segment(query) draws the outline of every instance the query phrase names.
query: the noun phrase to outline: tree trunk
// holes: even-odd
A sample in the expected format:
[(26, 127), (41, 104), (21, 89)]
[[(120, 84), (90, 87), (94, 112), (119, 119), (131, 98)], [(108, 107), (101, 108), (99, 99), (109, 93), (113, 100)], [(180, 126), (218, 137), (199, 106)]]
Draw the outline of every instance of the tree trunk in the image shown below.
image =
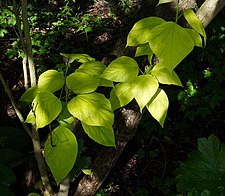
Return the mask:
[[(92, 166), (93, 176), (89, 176), (85, 175), (81, 180), (78, 185), (77, 189), (74, 196), (91, 196), (95, 194), (106, 178), (126, 145), (130, 140), (136, 133), (137, 127), (140, 121), (141, 117), (138, 106), (135, 103), (120, 110), (118, 116), (115, 120), (114, 130), (117, 148), (111, 148), (103, 147), (98, 155), (95, 160)], [(147, 0), (142, 1), (142, 6), (139, 12), (143, 18), (152, 15), (156, 15), (166, 19), (167, 20), (173, 20), (175, 16), (175, 9), (176, 5), (175, 3), (167, 4), (160, 5), (154, 9), (158, 1)], [(225, 0), (219, 1), (221, 0), (206, 0), (202, 7), (198, 10), (197, 14), (200, 19), (203, 23), (204, 27), (208, 25), (214, 17), (222, 8), (225, 4)], [(119, 39), (115, 45), (116, 46), (111, 54), (117, 56), (130, 55), (134, 52), (132, 48), (128, 48), (124, 49), (126, 44), (126, 33), (123, 38)], [(181, 11), (187, 8), (193, 8), (197, 9), (196, 4), (194, 0), (180, 0)], [(211, 6), (213, 1), (215, 5)]]

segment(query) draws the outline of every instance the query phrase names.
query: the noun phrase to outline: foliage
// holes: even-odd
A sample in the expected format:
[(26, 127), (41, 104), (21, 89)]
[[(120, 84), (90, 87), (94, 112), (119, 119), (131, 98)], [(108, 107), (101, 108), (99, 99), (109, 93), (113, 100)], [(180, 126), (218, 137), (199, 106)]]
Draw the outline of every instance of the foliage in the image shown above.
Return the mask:
[[(159, 87), (160, 84), (171, 84), (181, 86), (179, 78), (173, 69), (190, 53), (195, 46), (201, 45), (196, 42), (196, 36), (199, 37), (199, 33), (206, 39), (203, 27), (200, 22), (196, 17), (193, 11), (189, 10), (185, 16), (193, 29), (189, 31), (173, 22), (168, 22), (156, 17), (151, 17), (141, 20), (134, 25), (129, 34), (127, 40), (127, 46), (133, 46), (142, 47), (145, 43), (145, 52), (137, 52), (138, 55), (149, 55), (149, 62), (144, 71), (140, 69), (138, 64), (133, 58), (125, 56), (120, 57), (111, 62), (108, 67), (85, 54), (62, 54), (65, 59), (65, 73), (59, 72), (55, 70), (49, 70), (41, 74), (39, 78), (37, 87), (33, 87), (27, 90), (21, 98), (21, 101), (26, 101), (31, 102), (31, 110), (27, 116), (26, 123), (36, 123), (37, 131), (56, 120), (60, 125), (54, 129), (45, 143), (45, 155), (47, 163), (52, 172), (57, 184), (67, 175), (74, 165), (77, 156), (78, 148), (77, 142), (75, 137), (72, 133), (71, 126), (74, 118), (80, 120), (84, 130), (89, 137), (98, 143), (107, 146), (115, 146), (114, 132), (112, 127), (114, 123), (114, 117), (113, 110), (124, 106), (135, 99), (140, 108), (141, 113), (145, 105), (150, 113), (160, 124), (163, 127), (167, 112), (169, 103), (167, 96), (164, 90)], [(98, 86), (112, 87), (111, 97), (108, 99), (102, 94), (97, 92)], [(82, 63), (73, 73), (67, 74), (73, 60)], [(151, 60), (152, 54), (155, 54), (159, 60), (158, 65), (152, 65)], [(71, 155), (66, 154), (65, 151), (72, 151)], [(58, 160), (59, 164), (55, 164)]]
[(212, 135), (207, 138), (209, 139), (203, 138), (198, 139), (198, 151), (193, 152), (189, 155), (188, 159), (181, 164), (177, 171), (177, 182), (178, 180), (177, 188), (179, 192), (184, 192), (191, 191), (195, 188), (196, 190), (201, 192), (207, 190), (215, 195), (220, 195), (224, 192), (224, 188), (225, 184), (224, 183), (225, 177), (224, 173), (225, 167), (224, 169), (225, 161), (224, 157), (225, 149), (225, 145), (219, 141), (215, 135)]
[(3, 195), (7, 195), (11, 196), (15, 195), (10, 189), (9, 187), (16, 182), (16, 177), (13, 171), (13, 169), (22, 164), (25, 162), (24, 156), (21, 152), (29, 143), (30, 142), (29, 138), (24, 132), (17, 128), (11, 127), (0, 127), (0, 180), (0, 194)]
[[(198, 50), (195, 50), (195, 54), (191, 55), (184, 64), (183, 68), (179, 71), (179, 75), (186, 84), (184, 89), (179, 93), (178, 99), (181, 105), (181, 109), (184, 113), (185, 117), (186, 118), (192, 121), (199, 118), (204, 118), (204, 119), (212, 113), (212, 111), (219, 107), (224, 100), (225, 95), (224, 93), (223, 86), (225, 81), (224, 76), (224, 44), (225, 36), (223, 17), (219, 17), (208, 27), (208, 34), (211, 35), (207, 42), (208, 46), (204, 51), (204, 53)], [(197, 73), (196, 69), (199, 70)]]

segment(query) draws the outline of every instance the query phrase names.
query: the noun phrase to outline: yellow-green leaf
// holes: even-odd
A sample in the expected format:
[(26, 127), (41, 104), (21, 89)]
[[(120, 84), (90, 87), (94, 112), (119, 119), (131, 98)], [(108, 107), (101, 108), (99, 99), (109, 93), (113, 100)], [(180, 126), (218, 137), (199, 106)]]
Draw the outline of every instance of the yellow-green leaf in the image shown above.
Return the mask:
[(151, 114), (159, 123), (162, 127), (164, 126), (164, 122), (166, 117), (169, 104), (169, 102), (168, 98), (166, 94), (163, 90), (159, 88), (157, 92), (154, 96), (149, 102), (146, 107)]
[(33, 109), (36, 119), (36, 126), (37, 128), (41, 128), (47, 125), (53, 121), (60, 113), (62, 109), (62, 105), (61, 101), (52, 93), (47, 91), (45, 92), (39, 92), (32, 102)]
[(78, 151), (78, 146), (77, 141), (75, 136), (70, 130), (63, 126), (58, 126), (57, 128), (53, 130), (51, 134), (48, 138), (45, 144), (44, 153), (45, 151), (45, 158), (48, 165), (55, 179), (57, 184), (58, 184), (67, 176), (69, 172), (73, 167), (74, 163), (75, 163)]
[(38, 80), (38, 88), (41, 90), (47, 91), (54, 92), (58, 90), (64, 86), (65, 80), (63, 72), (59, 72), (55, 70), (49, 70), (41, 74)]
[(149, 74), (145, 74), (147, 75), (142, 75), (137, 77), (137, 79), (132, 82), (131, 86), (131, 90), (133, 94), (133, 95), (137, 102), (140, 108), (141, 113), (142, 111), (142, 110), (155, 94), (159, 86), (157, 79), (153, 76)]
[(160, 24), (150, 31), (149, 36), (149, 41), (150, 47), (154, 53), (155, 53), (159, 60), (159, 62), (166, 66), (166, 68), (170, 71), (172, 71), (194, 48), (194, 43), (192, 39), (185, 29), (184, 29), (175, 23), (173, 22), (165, 22), (161, 24)]
[(112, 127), (92, 126), (86, 125), (86, 124), (82, 122), (82, 126), (86, 134), (92, 139), (96, 142), (102, 145), (107, 146), (115, 147), (115, 143), (114, 132)]
[(149, 34), (153, 28), (165, 22), (166, 21), (161, 18), (157, 17), (149, 17), (142, 19), (136, 23), (135, 24), (129, 33), (127, 39), (127, 46), (136, 46), (142, 44), (148, 43), (148, 38)]
[(206, 45), (206, 41), (207, 37), (205, 31), (205, 30), (202, 23), (201, 22), (198, 18), (196, 14), (194, 13), (193, 9), (189, 8), (190, 9), (186, 9), (184, 12), (184, 16), (185, 18), (193, 29), (194, 29), (200, 34), (204, 37), (204, 48)]

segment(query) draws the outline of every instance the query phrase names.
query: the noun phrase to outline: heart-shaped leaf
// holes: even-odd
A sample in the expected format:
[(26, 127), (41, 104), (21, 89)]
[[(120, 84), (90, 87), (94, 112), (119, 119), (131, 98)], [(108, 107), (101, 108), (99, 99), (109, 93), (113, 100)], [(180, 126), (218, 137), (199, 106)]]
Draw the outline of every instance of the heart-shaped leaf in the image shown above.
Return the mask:
[(167, 96), (163, 89), (158, 88), (158, 90), (154, 96), (151, 100), (146, 106), (148, 110), (151, 114), (159, 123), (162, 127), (164, 126), (164, 122), (167, 114), (169, 103), (168, 97)]
[(90, 62), (86, 62), (81, 65), (76, 71), (76, 72), (80, 72), (85, 73), (89, 75), (93, 75), (98, 76), (106, 69), (106, 64), (105, 66), (102, 62), (98, 61), (88, 61)]
[(68, 110), (73, 116), (77, 118), (84, 123), (91, 126), (101, 126), (108, 127), (108, 128), (112, 127), (114, 120), (114, 115), (111, 108), (111, 104), (109, 100), (105, 98), (106, 97), (102, 94), (98, 93), (93, 93), (89, 94), (79, 95), (73, 98), (67, 105)]
[(159, 64), (155, 65), (151, 71), (151, 74), (155, 76), (159, 82), (159, 83), (164, 84), (170, 84), (175, 85), (182, 86), (181, 82), (179, 78), (173, 69), (171, 73), (167, 68), (166, 70), (165, 66), (160, 63)]
[(22, 96), (21, 95), (20, 101), (32, 102), (35, 97), (38, 93), (39, 91), (40, 93), (40, 91), (37, 86), (33, 87), (32, 87), (26, 90)]
[(54, 92), (58, 90), (63, 87), (63, 86), (65, 82), (65, 78), (63, 72), (59, 72), (55, 70), (48, 70), (40, 75), (38, 82), (38, 88), (42, 90), (43, 91), (47, 91)]
[(153, 76), (149, 74), (145, 74), (147, 75), (142, 75), (137, 77), (137, 79), (132, 82), (131, 86), (131, 90), (133, 94), (133, 95), (137, 102), (140, 108), (141, 113), (142, 111), (142, 110), (145, 106), (155, 94), (159, 86), (157, 79)]
[(120, 57), (111, 62), (107, 68), (105, 70), (101, 76), (103, 78), (111, 81), (118, 82), (125, 82), (133, 80), (136, 76), (137, 77), (139, 70), (138, 64), (137, 63), (133, 58), (125, 56), (121, 56), (123, 57)]
[(41, 128), (47, 125), (53, 121), (60, 113), (62, 109), (62, 104), (60, 100), (52, 93), (47, 91), (43, 92), (39, 92), (35, 98), (32, 103), (34, 114), (36, 118), (36, 126), (37, 128)]
[(79, 94), (90, 93), (96, 90), (98, 86), (100, 83), (100, 78), (97, 76), (91, 75), (84, 73), (80, 72), (76, 72), (71, 74), (66, 78), (66, 83), (67, 87), (73, 91), (74, 93)]
[(115, 141), (113, 128), (98, 126), (92, 126), (86, 125), (86, 124), (82, 122), (82, 126), (87, 135), (96, 142), (102, 145), (106, 146), (110, 146), (115, 147)]
[(151, 49), (150, 48), (149, 44), (147, 43), (145, 44), (139, 45), (136, 50), (135, 57), (146, 55), (152, 55), (153, 53)]
[(116, 95), (118, 98), (120, 103), (120, 107), (122, 107), (128, 104), (134, 97), (133, 93), (132, 92), (131, 83), (129, 82), (123, 82), (125, 83), (120, 83), (115, 86), (115, 91)]
[(136, 23), (135, 24), (129, 33), (127, 39), (127, 46), (136, 46), (142, 44), (148, 43), (149, 39), (148, 38), (149, 34), (153, 28), (165, 22), (166, 21), (161, 18), (157, 17), (148, 17), (140, 20)]
[(172, 71), (194, 48), (194, 43), (192, 39), (185, 29), (184, 29), (175, 23), (173, 22), (165, 22), (161, 24), (160, 24), (150, 31), (149, 36), (149, 41), (150, 47), (154, 53), (155, 53), (159, 60), (159, 62), (166, 66), (166, 68), (170, 71)]
[(73, 167), (74, 163), (75, 163), (78, 151), (78, 146), (77, 141), (75, 136), (70, 130), (63, 126), (58, 126), (57, 128), (52, 131), (51, 136), (50, 135), (45, 143), (45, 158), (48, 165), (55, 179), (57, 184), (58, 184), (66, 177), (69, 172)]

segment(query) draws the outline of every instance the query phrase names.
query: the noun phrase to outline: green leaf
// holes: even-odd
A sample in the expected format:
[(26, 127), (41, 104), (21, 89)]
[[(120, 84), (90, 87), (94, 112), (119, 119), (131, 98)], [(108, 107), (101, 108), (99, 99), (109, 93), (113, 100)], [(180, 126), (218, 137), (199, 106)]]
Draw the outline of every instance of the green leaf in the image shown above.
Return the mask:
[(32, 193), (28, 194), (28, 196), (40, 196), (40, 194), (36, 193)]
[(148, 40), (149, 34), (153, 28), (165, 22), (166, 21), (158, 17), (149, 17), (141, 20), (136, 23), (135, 24), (129, 33), (127, 39), (127, 46), (136, 46), (142, 44), (148, 43), (149, 39)]
[(32, 102), (35, 97), (40, 91), (36, 86), (34, 87), (32, 87), (26, 90), (23, 94), (20, 99), (20, 101)]
[(159, 0), (158, 4), (156, 6), (160, 5), (161, 4), (170, 3), (174, 1), (175, 0)]
[(103, 78), (111, 81), (118, 82), (124, 82), (133, 80), (136, 76), (137, 77), (139, 70), (138, 64), (137, 63), (133, 58), (125, 56), (121, 56), (123, 57), (120, 57), (111, 62), (109, 65), (105, 70), (101, 76)]
[(160, 25), (156, 26), (153, 30), (150, 31), (149, 36), (149, 43), (152, 50), (155, 53), (159, 60), (159, 62), (166, 66), (166, 68), (170, 71), (172, 71), (194, 48), (194, 43), (192, 39), (185, 29), (184, 29), (175, 23), (173, 22), (165, 22)]
[(15, 195), (9, 188), (5, 186), (0, 184), (0, 195), (5, 196), (15, 196)]
[(197, 31), (193, 29), (185, 28), (185, 29), (188, 33), (194, 42), (194, 45), (198, 47), (203, 47), (202, 43), (202, 39), (200, 35)]
[(82, 169), (82, 171), (85, 175), (89, 175), (92, 176), (93, 174), (92, 170), (90, 169)]
[(190, 154), (189, 155), (188, 159), (183, 162), (177, 170), (177, 179), (178, 183), (177, 186), (178, 191), (183, 192), (191, 191), (194, 187), (197, 191), (201, 192), (207, 190), (214, 194), (212, 196), (220, 196), (224, 190), (225, 184), (225, 143), (220, 144), (219, 139), (214, 135), (212, 135), (207, 138), (209, 139), (203, 138), (198, 139), (198, 147), (199, 151), (195, 151)]
[(16, 177), (11, 169), (9, 168), (5, 165), (0, 163), (0, 185), (10, 186), (11, 185), (16, 182)]
[(100, 78), (96, 76), (85, 74), (87, 73), (78, 72), (77, 72), (70, 74), (66, 79), (66, 83), (67, 87), (73, 91), (74, 93), (79, 94), (90, 93), (96, 90), (100, 83)]
[(61, 125), (69, 129), (72, 129), (73, 127), (74, 118), (69, 112), (67, 108), (67, 104), (66, 102), (62, 102), (62, 110), (60, 114), (57, 119), (57, 120), (59, 123)]
[(34, 111), (36, 118), (36, 126), (37, 128), (41, 128), (47, 125), (53, 121), (60, 113), (62, 109), (62, 104), (60, 100), (50, 92), (46, 92), (48, 91), (44, 92), (39, 92), (38, 94), (32, 102)]
[(95, 61), (95, 59), (86, 54), (68, 54), (60, 53), (60, 54), (68, 59), (69, 63), (72, 63), (74, 60), (78, 62), (83, 63), (91, 61)]
[(115, 143), (114, 132), (112, 127), (92, 126), (86, 125), (86, 124), (82, 122), (82, 126), (87, 135), (96, 142), (102, 145), (107, 146), (115, 147)]
[(47, 91), (54, 92), (62, 88), (65, 82), (65, 78), (64, 77), (63, 72), (59, 72), (55, 70), (48, 70), (40, 75), (38, 82), (38, 88), (42, 90)]
[(46, 161), (56, 181), (57, 185), (67, 176), (69, 172), (73, 167), (74, 163), (75, 163), (78, 151), (78, 146), (76, 138), (74, 134), (68, 129), (63, 126), (58, 126), (57, 128), (52, 131), (51, 136), (49, 136), (45, 144), (45, 155)]
[(137, 79), (132, 82), (131, 86), (131, 90), (133, 94), (133, 95), (137, 102), (140, 108), (141, 113), (142, 111), (142, 110), (145, 106), (151, 99), (155, 94), (159, 86), (157, 79), (155, 77), (148, 74), (144, 75), (142, 75), (137, 77)]
[(13, 168), (11, 167), (15, 167), (15, 163), (18, 161), (22, 160), (23, 156), (24, 155), (20, 152), (19, 151), (7, 148), (8, 149), (4, 148), (6, 149), (0, 149), (0, 163), (7, 165), (7, 166)]
[(171, 85), (169, 84), (180, 86), (182, 86), (181, 82), (179, 78), (173, 69), (171, 73), (168, 69), (167, 69), (160, 63), (156, 65), (155, 65), (151, 71), (151, 74), (156, 77), (159, 82), (159, 83), (163, 84), (167, 84)]
[(149, 44), (147, 43), (145, 44), (139, 45), (136, 50), (135, 57), (146, 55), (152, 55), (153, 53), (151, 49), (150, 48)]
[(162, 127), (164, 126), (164, 122), (167, 114), (169, 103), (168, 97), (167, 96), (163, 89), (158, 88), (158, 90), (154, 96), (149, 102), (146, 107), (151, 114), (159, 123)]
[(120, 103), (120, 107), (122, 107), (128, 104), (134, 97), (133, 92), (132, 94), (132, 90), (131, 83), (129, 82), (123, 82), (125, 83), (120, 83), (115, 86), (115, 93), (118, 98)]
[(206, 45), (206, 40), (207, 38), (204, 27), (203, 26), (203, 25), (194, 12), (193, 9), (189, 8), (190, 9), (185, 9), (184, 13), (183, 13), (185, 18), (192, 28), (194, 29), (200, 34), (204, 37), (204, 48)]
[(76, 71), (76, 72), (80, 72), (85, 73), (89, 75), (98, 76), (103, 73), (103, 72), (106, 68), (106, 64), (105, 66), (102, 62), (98, 61), (88, 61), (90, 62), (86, 62), (81, 65)]
[(26, 119), (25, 122), (26, 123), (35, 123), (36, 121), (35, 114), (34, 116), (34, 112), (32, 109), (28, 114)]
[(30, 144), (31, 141), (29, 136), (25, 131), (15, 127), (10, 127), (4, 126), (6, 127), (0, 127), (0, 138), (5, 138), (3, 145), (2, 143), (1, 146), (3, 148), (9, 148), (17, 150), (21, 150), (23, 149)]
[(90, 93), (92, 94), (79, 95), (74, 98), (69, 102), (67, 106), (68, 110), (73, 116), (77, 118), (84, 123), (91, 126), (97, 126), (112, 127), (114, 120), (114, 115), (111, 108), (111, 104), (109, 100), (105, 98), (106, 97), (102, 94), (98, 93)]
[(115, 89), (113, 88), (110, 93), (110, 97), (109, 100), (111, 104), (112, 110), (113, 111), (114, 111), (119, 108), (120, 108), (120, 102), (117, 96), (116, 97)]

